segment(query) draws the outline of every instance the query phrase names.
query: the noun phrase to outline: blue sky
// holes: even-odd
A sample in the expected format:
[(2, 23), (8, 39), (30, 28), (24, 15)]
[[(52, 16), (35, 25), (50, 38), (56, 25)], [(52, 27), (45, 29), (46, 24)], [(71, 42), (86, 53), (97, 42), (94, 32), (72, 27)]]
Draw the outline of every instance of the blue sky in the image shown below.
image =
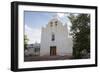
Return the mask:
[(24, 12), (25, 14), (25, 25), (26, 23), (29, 27), (36, 28), (42, 27), (42, 26), (47, 24), (50, 19), (52, 19), (52, 18), (54, 14), (54, 13), (40, 12), (35, 12), (28, 11)]
[(28, 41), (29, 45), (31, 43), (37, 43), (35, 42), (40, 43), (41, 41), (41, 29), (44, 25), (45, 27), (49, 21), (55, 16), (56, 16), (64, 23), (68, 22), (66, 23), (70, 25), (72, 23), (70, 23), (68, 18), (67, 17), (68, 14), (66, 13), (67, 14), (63, 13), (58, 13), (54, 12), (56, 13), (52, 12), (39, 12), (29, 11), (25, 11), (24, 14), (24, 21), (25, 29), (25, 33), (29, 39), (29, 43)]

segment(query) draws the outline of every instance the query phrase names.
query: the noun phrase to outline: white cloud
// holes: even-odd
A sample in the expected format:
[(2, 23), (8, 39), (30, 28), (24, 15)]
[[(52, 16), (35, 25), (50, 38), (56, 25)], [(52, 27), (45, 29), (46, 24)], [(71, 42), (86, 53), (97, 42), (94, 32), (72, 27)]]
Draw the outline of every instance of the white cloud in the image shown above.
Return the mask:
[(37, 42), (38, 43), (40, 43), (41, 37), (41, 29), (37, 28), (39, 29), (35, 28), (32, 28), (26, 25), (25, 26), (25, 33), (29, 39), (29, 43), (28, 41), (29, 44)]
[(63, 25), (67, 24), (68, 30), (70, 30), (70, 26), (72, 25), (68, 17), (70, 15), (67, 13), (57, 13), (57, 16), (63, 24)]
[(61, 18), (64, 17), (65, 14), (63, 13), (57, 13), (57, 16)]

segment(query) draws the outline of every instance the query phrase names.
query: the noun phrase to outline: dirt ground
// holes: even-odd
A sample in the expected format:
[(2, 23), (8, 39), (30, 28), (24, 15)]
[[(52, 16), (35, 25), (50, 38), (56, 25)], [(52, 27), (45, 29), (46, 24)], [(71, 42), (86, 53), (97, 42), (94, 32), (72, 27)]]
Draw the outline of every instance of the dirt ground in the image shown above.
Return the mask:
[(71, 59), (73, 57), (69, 56), (68, 56), (64, 55), (66, 56), (25, 56), (24, 59), (25, 62), (32, 61), (42, 61), (55, 60), (60, 60)]

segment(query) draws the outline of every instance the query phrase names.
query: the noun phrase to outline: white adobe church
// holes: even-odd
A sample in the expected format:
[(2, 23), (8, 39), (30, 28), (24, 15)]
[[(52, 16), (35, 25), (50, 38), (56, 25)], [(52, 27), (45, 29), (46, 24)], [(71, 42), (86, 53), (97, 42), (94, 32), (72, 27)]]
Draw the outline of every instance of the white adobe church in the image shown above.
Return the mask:
[(50, 23), (49, 21), (46, 27), (42, 27), (41, 39), (40, 52), (40, 56), (62, 56), (67, 55), (68, 56), (72, 56), (73, 48), (72, 50), (73, 44), (71, 36), (69, 39), (68, 34), (69, 36), (68, 31), (68, 29), (67, 24), (63, 25), (61, 21), (56, 17), (54, 17), (54, 18), (50, 20)]

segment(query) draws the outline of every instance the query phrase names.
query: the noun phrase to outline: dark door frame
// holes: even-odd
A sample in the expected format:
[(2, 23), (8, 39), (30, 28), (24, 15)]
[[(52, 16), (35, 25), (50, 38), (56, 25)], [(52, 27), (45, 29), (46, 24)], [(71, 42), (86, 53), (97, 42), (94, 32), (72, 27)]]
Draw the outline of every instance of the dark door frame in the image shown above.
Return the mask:
[(50, 46), (50, 56), (56, 56), (57, 52), (56, 53), (57, 49), (56, 46)]

